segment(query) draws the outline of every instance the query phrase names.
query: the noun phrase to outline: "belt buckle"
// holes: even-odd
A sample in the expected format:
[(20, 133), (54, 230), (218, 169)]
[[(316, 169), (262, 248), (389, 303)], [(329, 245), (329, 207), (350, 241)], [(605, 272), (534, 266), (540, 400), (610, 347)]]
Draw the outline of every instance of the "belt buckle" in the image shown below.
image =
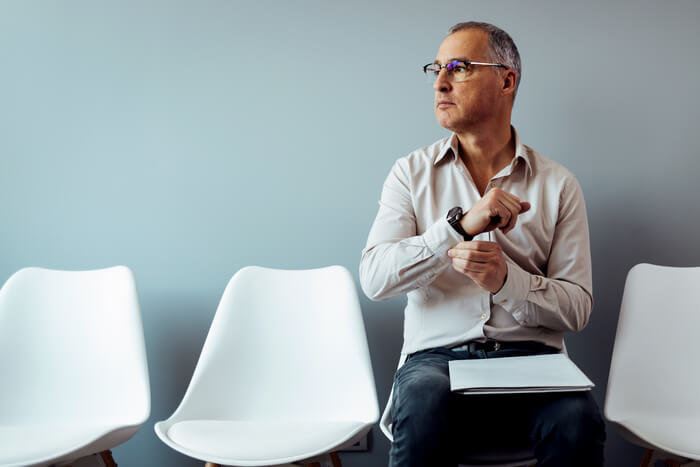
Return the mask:
[(501, 344), (500, 342), (495, 340), (490, 340), (492, 341), (487, 341), (488, 347), (487, 351), (496, 351), (500, 349), (501, 348)]

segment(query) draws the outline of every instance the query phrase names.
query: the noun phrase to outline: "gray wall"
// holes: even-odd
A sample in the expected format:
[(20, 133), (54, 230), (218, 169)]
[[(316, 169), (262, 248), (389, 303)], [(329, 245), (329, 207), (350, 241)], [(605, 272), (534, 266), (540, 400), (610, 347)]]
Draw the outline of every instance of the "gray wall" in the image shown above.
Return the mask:
[[(524, 72), (513, 120), (525, 142), (577, 173), (587, 199), (593, 252), (596, 307), (590, 324), (583, 332), (566, 338), (572, 357), (597, 384), (594, 395), (602, 405), (625, 273), (635, 262), (683, 266), (700, 264), (698, 200), (700, 95), (697, 85), (700, 2), (599, 1), (577, 2), (541, 1), (341, 2), (129, 1), (0, 1), (0, 282), (25, 265), (82, 270), (124, 264), (133, 268), (139, 285), (152, 383), (152, 417), (134, 439), (115, 450), (116, 461), (125, 466), (186, 466), (199, 464), (170, 450), (157, 440), (151, 425), (172, 413), (185, 390), (223, 288), (234, 271), (251, 264), (283, 268), (309, 268), (341, 263), (356, 274), (360, 252), (376, 210), (380, 187), (394, 160), (445, 135), (431, 113), (432, 92), (421, 75), (420, 67), (432, 59), (447, 27), (460, 20), (473, 19), (493, 22), (511, 33), (523, 54)], [(374, 303), (362, 300), (380, 401), (386, 402), (401, 341), (403, 299)], [(346, 466), (386, 466), (388, 442), (374, 429), (369, 453), (342, 455)], [(635, 465), (641, 453), (609, 429), (608, 465)]]

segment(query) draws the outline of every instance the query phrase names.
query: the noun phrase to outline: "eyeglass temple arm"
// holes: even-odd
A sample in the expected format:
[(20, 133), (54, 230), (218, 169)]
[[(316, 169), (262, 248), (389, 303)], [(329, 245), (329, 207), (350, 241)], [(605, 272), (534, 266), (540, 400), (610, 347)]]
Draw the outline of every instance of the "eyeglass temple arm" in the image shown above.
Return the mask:
[(493, 63), (479, 62), (470, 62), (468, 63), (477, 65), (486, 66), (493, 66), (505, 68), (509, 68), (502, 64)]

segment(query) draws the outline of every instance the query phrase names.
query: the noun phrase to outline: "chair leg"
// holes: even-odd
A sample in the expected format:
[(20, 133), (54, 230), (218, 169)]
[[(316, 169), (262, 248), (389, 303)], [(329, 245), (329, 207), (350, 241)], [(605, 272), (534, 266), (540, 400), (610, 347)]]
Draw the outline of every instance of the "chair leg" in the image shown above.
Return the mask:
[(305, 467), (321, 467), (321, 466), (320, 462), (313, 462), (311, 463), (306, 465)]
[(648, 467), (650, 466), (650, 462), (652, 458), (654, 451), (651, 449), (646, 449), (644, 455), (640, 464), (640, 467)]
[(205, 465), (205, 467), (220, 467), (220, 465), (218, 464), (213, 463), (209, 462), (206, 462)]
[(110, 450), (106, 450), (99, 453), (99, 454), (106, 467), (117, 467), (117, 465), (113, 458), (112, 454)]
[(337, 452), (331, 452), (330, 455), (333, 467), (342, 467), (342, 464), (339, 456)]

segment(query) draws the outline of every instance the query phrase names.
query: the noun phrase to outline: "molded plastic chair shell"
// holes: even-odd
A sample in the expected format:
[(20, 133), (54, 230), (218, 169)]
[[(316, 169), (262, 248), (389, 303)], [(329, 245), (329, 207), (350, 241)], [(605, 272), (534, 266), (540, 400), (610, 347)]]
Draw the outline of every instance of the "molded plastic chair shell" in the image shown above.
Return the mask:
[(44, 466), (75, 459), (111, 448), (128, 440), (148, 418), (150, 411), (150, 392), (142, 323), (134, 278), (130, 270), (124, 266), (92, 271), (60, 271), (37, 268), (22, 269), (9, 278), (0, 291), (0, 432), (0, 466)]
[(156, 434), (170, 447), (191, 457), (218, 464), (241, 466), (277, 465), (308, 459), (354, 444), (378, 420), (379, 412), (367, 341), (355, 284), (349, 272), (339, 265), (320, 269), (295, 271), (250, 267), (243, 268), (233, 276), (224, 292), (187, 391), (179, 406), (170, 418), (155, 425)]
[(697, 342), (700, 331), (700, 267), (684, 268), (640, 264), (633, 267), (627, 276), (615, 340), (605, 402), (605, 415), (627, 439), (635, 444), (693, 459), (700, 459), (700, 347)]

